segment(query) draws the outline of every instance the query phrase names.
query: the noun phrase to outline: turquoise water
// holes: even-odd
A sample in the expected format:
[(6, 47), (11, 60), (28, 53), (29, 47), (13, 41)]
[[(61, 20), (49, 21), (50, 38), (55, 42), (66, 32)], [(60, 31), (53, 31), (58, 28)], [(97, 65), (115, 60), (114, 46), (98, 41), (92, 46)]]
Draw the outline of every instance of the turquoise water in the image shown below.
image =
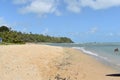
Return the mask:
[[(100, 61), (105, 64), (110, 66), (118, 70), (120, 70), (120, 43), (89, 43), (75, 44), (66, 44), (68, 43), (61, 44), (57, 44), (53, 43), (55, 44), (50, 44), (48, 45), (60, 46), (65, 47), (69, 47), (77, 49), (83, 51), (84, 53), (89, 55)], [(115, 49), (118, 48), (119, 50), (119, 52), (114, 52), (114, 48)]]

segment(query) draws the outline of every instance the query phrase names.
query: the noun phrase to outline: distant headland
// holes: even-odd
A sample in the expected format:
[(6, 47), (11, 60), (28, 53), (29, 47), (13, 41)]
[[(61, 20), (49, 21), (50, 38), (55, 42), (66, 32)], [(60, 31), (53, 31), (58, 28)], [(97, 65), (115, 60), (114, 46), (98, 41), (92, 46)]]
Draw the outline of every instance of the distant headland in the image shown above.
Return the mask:
[(39, 34), (34, 34), (30, 32), (31, 33), (26, 33), (20, 32), (13, 30), (10, 28), (6, 26), (1, 26), (0, 29), (0, 36), (2, 43), (18, 43), (23, 44), (27, 42), (34, 43), (44, 42), (53, 43), (73, 43), (73, 42), (70, 38), (64, 37), (56, 37), (47, 35)]

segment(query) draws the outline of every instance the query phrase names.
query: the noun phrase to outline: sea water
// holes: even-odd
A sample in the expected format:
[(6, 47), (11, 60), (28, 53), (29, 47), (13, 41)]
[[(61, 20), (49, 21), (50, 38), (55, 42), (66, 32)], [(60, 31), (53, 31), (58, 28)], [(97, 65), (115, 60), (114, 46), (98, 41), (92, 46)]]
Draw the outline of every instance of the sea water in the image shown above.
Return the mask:
[[(93, 57), (98, 60), (104, 64), (105, 64), (114, 68), (118, 70), (120, 70), (120, 47), (120, 43), (83, 43), (79, 44), (71, 43), (67, 44), (69, 43), (62, 43), (64, 44), (60, 43), (61, 44), (55, 43), (57, 44), (53, 43), (55, 44), (50, 44), (48, 45), (60, 46), (65, 47), (69, 47), (80, 50), (81, 51), (88, 55), (92, 56)], [(118, 52), (114, 52), (114, 48), (115, 49), (118, 48), (119, 50)]]

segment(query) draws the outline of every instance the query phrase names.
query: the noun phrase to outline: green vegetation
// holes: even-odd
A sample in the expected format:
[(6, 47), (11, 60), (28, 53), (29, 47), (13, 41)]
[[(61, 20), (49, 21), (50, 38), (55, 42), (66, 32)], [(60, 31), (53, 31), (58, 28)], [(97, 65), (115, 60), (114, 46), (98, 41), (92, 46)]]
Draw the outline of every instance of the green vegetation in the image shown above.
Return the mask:
[(40, 34), (25, 33), (19, 32), (12, 30), (11, 29), (11, 28), (6, 27), (8, 26), (1, 26), (0, 29), (0, 38), (2, 38), (3, 43), (19, 43), (34, 42), (43, 42), (58, 43), (72, 43), (74, 42), (70, 39), (66, 37), (52, 37), (47, 35), (47, 36)]

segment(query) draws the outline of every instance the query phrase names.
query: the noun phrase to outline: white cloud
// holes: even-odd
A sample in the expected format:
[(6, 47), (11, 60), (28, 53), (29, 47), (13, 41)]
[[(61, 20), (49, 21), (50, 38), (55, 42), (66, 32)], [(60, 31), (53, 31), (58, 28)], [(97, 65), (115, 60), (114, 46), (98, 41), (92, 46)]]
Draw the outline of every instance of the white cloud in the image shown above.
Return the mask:
[(67, 5), (67, 7), (66, 8), (70, 11), (77, 13), (79, 13), (81, 11), (80, 0), (64, 0), (64, 1)]
[(89, 7), (95, 10), (105, 9), (113, 7), (120, 6), (120, 0), (64, 0), (65, 3), (67, 3), (67, 9), (70, 11), (77, 13), (79, 13), (81, 10), (82, 9), (86, 7)]
[[(38, 15), (41, 16), (48, 14), (54, 14), (58, 16), (62, 14), (62, 12), (58, 9), (60, 9), (59, 6), (62, 7), (60, 6), (64, 6), (61, 8), (67, 9), (69, 11), (76, 13), (80, 13), (84, 8), (88, 7), (92, 9), (97, 10), (107, 9), (113, 7), (119, 7), (120, 5), (120, 0), (13, 0), (13, 3), (19, 5), (23, 6), (20, 8), (20, 12), (23, 13), (33, 13)], [(65, 4), (62, 4), (63, 3)]]
[(42, 16), (46, 14), (54, 14), (58, 16), (62, 13), (57, 9), (58, 5), (58, 0), (30, 0), (32, 1), (28, 0), (23, 0), (23, 3), (25, 1), (29, 2), (29, 4), (27, 3), (25, 4), (27, 5), (20, 9), (21, 14), (22, 13), (34, 13), (40, 16)]
[(95, 9), (106, 9), (111, 7), (120, 6), (120, 0), (81, 0), (81, 3), (82, 7), (89, 7)]

